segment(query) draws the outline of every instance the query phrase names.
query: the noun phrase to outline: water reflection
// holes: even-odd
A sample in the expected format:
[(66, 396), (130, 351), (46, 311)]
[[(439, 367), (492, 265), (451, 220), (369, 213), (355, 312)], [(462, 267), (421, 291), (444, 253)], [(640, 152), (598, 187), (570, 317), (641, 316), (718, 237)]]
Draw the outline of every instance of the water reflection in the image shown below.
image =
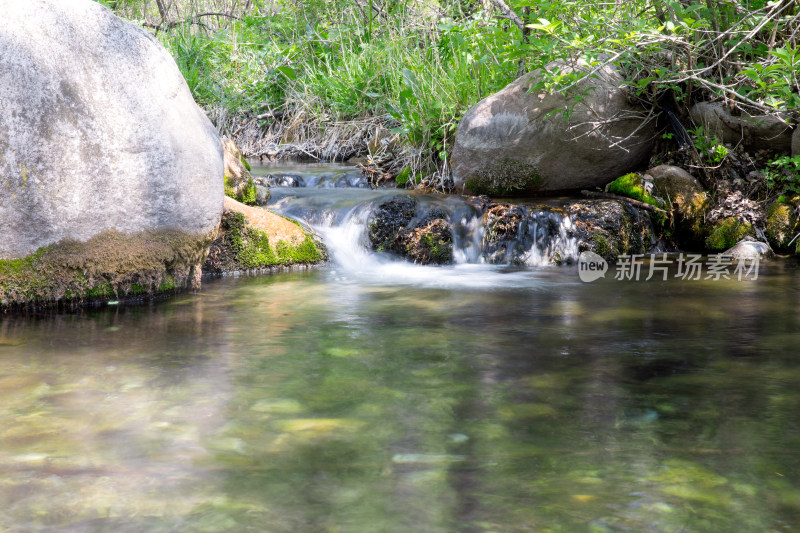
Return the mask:
[(3, 318), (0, 327), (0, 523), (2, 530), (141, 531), (423, 531), (427, 532), (620, 531), (793, 531), (800, 525), (799, 445), (800, 369), (796, 355), (800, 317), (795, 310), (800, 277), (792, 264), (770, 264), (756, 282), (576, 282), (577, 272), (568, 268), (540, 270), (535, 283), (449, 286), (358, 283), (332, 270), (213, 282), (199, 295), (185, 295), (157, 305), (32, 318)]

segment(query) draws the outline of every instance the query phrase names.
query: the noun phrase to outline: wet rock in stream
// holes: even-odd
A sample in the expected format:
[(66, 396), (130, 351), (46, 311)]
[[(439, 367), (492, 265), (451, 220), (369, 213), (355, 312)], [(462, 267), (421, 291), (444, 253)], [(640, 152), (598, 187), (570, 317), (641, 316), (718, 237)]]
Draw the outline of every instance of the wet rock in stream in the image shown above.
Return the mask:
[(370, 245), (373, 250), (391, 252), (419, 264), (447, 264), (453, 261), (453, 236), (447, 213), (444, 209), (436, 207), (427, 211), (420, 217), (416, 217), (418, 202), (413, 196), (397, 196), (380, 204), (370, 218), (368, 233)]
[(480, 204), (473, 203), (478, 209), (482, 208), (486, 231), (482, 245), (485, 261), (496, 264), (530, 264), (568, 263), (575, 260), (580, 252), (591, 251), (612, 262), (620, 255), (644, 253), (652, 249), (657, 242), (649, 215), (641, 209), (627, 202), (618, 200), (572, 200), (559, 206), (549, 205), (526, 206), (491, 202)]

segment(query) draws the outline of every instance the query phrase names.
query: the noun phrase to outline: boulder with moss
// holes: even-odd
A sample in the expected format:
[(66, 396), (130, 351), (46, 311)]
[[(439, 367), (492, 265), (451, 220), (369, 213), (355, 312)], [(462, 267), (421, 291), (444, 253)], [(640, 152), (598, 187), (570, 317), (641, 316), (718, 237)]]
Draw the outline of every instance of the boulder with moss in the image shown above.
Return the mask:
[[(518, 79), (497, 93), (484, 99), (468, 110), (458, 126), (452, 158), (452, 167), (456, 191), (492, 195), (510, 195), (549, 191), (570, 190), (600, 186), (612, 179), (645, 165), (650, 155), (654, 137), (652, 125), (647, 122), (644, 112), (629, 100), (621, 75), (613, 67), (605, 67), (566, 92), (550, 92), (536, 88), (543, 80), (542, 71), (535, 71)], [(586, 64), (567, 65), (560, 63), (547, 65), (548, 70), (559, 69), (565, 74), (586, 69)]]
[(618, 200), (587, 200), (571, 202), (565, 209), (572, 221), (571, 235), (577, 240), (577, 248), (579, 252), (588, 251), (594, 252), (608, 261), (616, 261), (619, 256), (624, 255), (649, 253), (659, 242), (648, 212), (627, 202)]
[(410, 195), (397, 195), (378, 205), (371, 215), (368, 224), (368, 237), (371, 249), (381, 252), (388, 252), (419, 264), (445, 264), (453, 261), (453, 236), (448, 214), (443, 208), (433, 208), (418, 214), (419, 205), (415, 197)]
[(710, 203), (709, 195), (696, 178), (680, 167), (668, 165), (660, 165), (647, 170), (643, 178), (653, 196), (663, 201), (665, 206), (671, 213), (670, 227), (663, 230), (671, 232), (671, 236), (682, 245), (690, 247), (702, 247), (705, 237), (705, 230), (704, 217)]
[(720, 252), (731, 248), (747, 236), (754, 237), (754, 231), (751, 223), (734, 217), (728, 217), (717, 220), (709, 230), (705, 243), (706, 249), (713, 252)]
[(5, 307), (112, 295), (116, 297), (197, 283), (204, 253), (219, 224), (223, 201), (223, 155), (216, 130), (195, 102), (174, 60), (154, 37), (136, 25), (122, 21), (108, 9), (90, 0), (0, 0), (0, 58), (0, 233), (0, 300)]
[(453, 262), (453, 237), (447, 213), (440, 209), (434, 209), (407, 231), (399, 234), (396, 248), (400, 248), (402, 255), (418, 264), (447, 264)]
[(294, 266), (304, 266), (319, 263), (327, 259), (325, 250), (321, 243), (298, 223), (261, 208), (248, 206), (230, 198), (226, 198), (219, 235), (212, 243), (203, 268), (204, 272), (212, 274), (253, 271)]
[(391, 198), (378, 205), (371, 215), (368, 225), (368, 237), (371, 248), (376, 251), (392, 251), (395, 247), (395, 243), (400, 233), (404, 232), (416, 215), (417, 201), (412, 195), (400, 195)]
[(798, 240), (796, 237), (800, 230), (800, 221), (798, 217), (798, 203), (800, 203), (800, 198), (796, 198), (791, 201), (776, 201), (768, 207), (766, 214), (766, 220), (765, 235), (769, 243), (773, 249), (782, 252), (789, 252), (793, 245), (796, 247)]

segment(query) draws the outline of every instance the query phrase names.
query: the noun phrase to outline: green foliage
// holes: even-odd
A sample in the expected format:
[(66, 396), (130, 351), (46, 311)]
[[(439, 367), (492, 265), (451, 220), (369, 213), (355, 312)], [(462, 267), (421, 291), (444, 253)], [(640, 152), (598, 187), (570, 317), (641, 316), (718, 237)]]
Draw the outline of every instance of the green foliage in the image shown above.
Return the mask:
[(798, 75), (800, 59), (800, 49), (794, 44), (774, 45), (794, 42), (797, 10), (795, 2), (787, 0), (767, 2), (719, 2), (639, 1), (604, 3), (575, 0), (564, 0), (555, 2), (535, 2), (537, 21), (526, 26), (534, 33), (517, 54), (527, 57), (536, 53), (537, 63), (544, 64), (557, 59), (569, 62), (579, 59), (591, 67), (587, 72), (565, 74), (556, 69), (548, 73), (543, 85), (552, 91), (574, 86), (579, 79), (592, 76), (599, 66), (610, 63), (621, 67), (632, 89), (644, 100), (654, 103), (661, 92), (671, 89), (679, 100), (699, 96), (705, 99), (722, 97), (733, 100), (750, 109), (762, 112), (797, 109), (800, 104)]
[(399, 185), (405, 185), (409, 180), (411, 175), (411, 171), (410, 167), (404, 167), (398, 174), (395, 178), (396, 183)]
[(800, 156), (788, 157), (790, 156), (782, 156), (770, 162), (768, 167), (765, 171), (766, 180), (769, 187), (784, 192), (800, 193)]
[(717, 165), (721, 164), (731, 151), (716, 137), (713, 137), (706, 134), (702, 125), (688, 132), (693, 136), (692, 140), (695, 148), (707, 164), (712, 165)]
[[(518, 73), (551, 65), (536, 88), (554, 91), (570, 90), (576, 105), (586, 94), (572, 89), (585, 77), (584, 91), (591, 89), (591, 80), (606, 63), (620, 67), (633, 96), (652, 106), (667, 89), (687, 104), (699, 99), (725, 98), (753, 111), (797, 110), (800, 106), (800, 50), (795, 42), (797, 9), (794, 1), (681, 2), (674, 0), (616, 2), (511, 0), (507, 2), (523, 22), (524, 32), (489, 4), (463, 0), (454, 2), (371, 0), (368, 6), (346, 0), (232, 3), (227, 16), (201, 16), (220, 11), (211, 0), (170, 2), (166, 16), (145, 0), (103, 0), (115, 11), (154, 30), (173, 55), (198, 103), (225, 116), (256, 117), (268, 128), (278, 115), (319, 125), (377, 116), (400, 138), (414, 173), (447, 167), (458, 121), (472, 104), (510, 83)], [(708, 163), (719, 164), (726, 156), (725, 147), (718, 142), (709, 147)], [(556, 59), (567, 65), (579, 61), (588, 67), (584, 72), (551, 66)]]

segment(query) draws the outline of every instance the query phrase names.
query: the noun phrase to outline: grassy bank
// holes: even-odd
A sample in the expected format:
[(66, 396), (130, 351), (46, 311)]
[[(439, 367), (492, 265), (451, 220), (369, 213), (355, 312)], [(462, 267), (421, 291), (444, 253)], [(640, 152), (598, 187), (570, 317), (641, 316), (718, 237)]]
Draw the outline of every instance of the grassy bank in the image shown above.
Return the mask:
[[(684, 119), (691, 103), (720, 99), (736, 109), (753, 113), (782, 114), (789, 122), (796, 121), (800, 98), (800, 8), (794, 0), (743, 0), (723, 2), (680, 2), (668, 0), (601, 3), (578, 0), (539, 1), (333, 0), (223, 2), (219, 0), (103, 0), (119, 14), (153, 30), (174, 56), (199, 104), (205, 108), (224, 135), (232, 136), (248, 156), (274, 155), (290, 144), (289, 154), (333, 159), (368, 153), (393, 177), (415, 180), (427, 175), (431, 184), (444, 185), (449, 172), (448, 159), (458, 121), (472, 104), (502, 88), (521, 72), (543, 67), (558, 59), (583, 59), (594, 68), (612, 62), (624, 71), (633, 97), (659, 114), (666, 99)], [(549, 69), (540, 85), (558, 91), (577, 82), (575, 75)]]

